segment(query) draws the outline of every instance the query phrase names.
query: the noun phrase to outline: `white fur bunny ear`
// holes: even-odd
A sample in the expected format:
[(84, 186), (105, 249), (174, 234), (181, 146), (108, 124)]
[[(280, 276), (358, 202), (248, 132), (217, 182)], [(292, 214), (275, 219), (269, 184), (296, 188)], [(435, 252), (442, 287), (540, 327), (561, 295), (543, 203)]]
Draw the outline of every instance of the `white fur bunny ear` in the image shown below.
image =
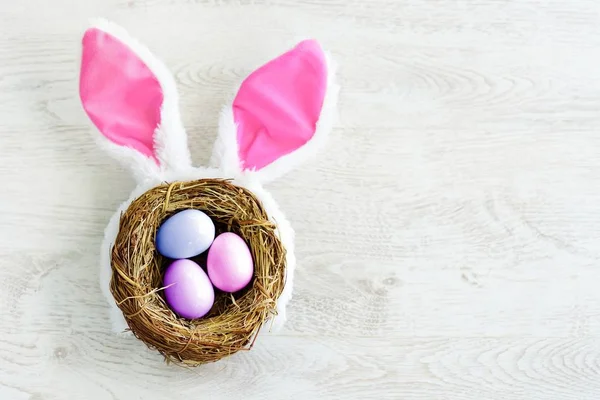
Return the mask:
[(226, 108), (221, 115), (218, 140), (215, 145), (212, 164), (221, 168), (226, 175), (236, 175), (243, 172), (253, 174), (262, 182), (270, 181), (284, 174), (313, 154), (329, 133), (332, 127), (338, 88), (334, 81), (334, 69), (331, 62), (316, 40), (306, 40), (299, 43), (296, 47), (259, 68), (244, 80), (231, 106)]
[(101, 133), (100, 142), (111, 155), (131, 168), (138, 180), (160, 176), (165, 170), (179, 170), (189, 167), (191, 163), (186, 134), (181, 122), (178, 106), (178, 96), (174, 79), (163, 63), (154, 57), (149, 50), (128, 35), (123, 29), (112, 23), (101, 20), (85, 32), (82, 43), (82, 53), (80, 83), (80, 97), (85, 111)]

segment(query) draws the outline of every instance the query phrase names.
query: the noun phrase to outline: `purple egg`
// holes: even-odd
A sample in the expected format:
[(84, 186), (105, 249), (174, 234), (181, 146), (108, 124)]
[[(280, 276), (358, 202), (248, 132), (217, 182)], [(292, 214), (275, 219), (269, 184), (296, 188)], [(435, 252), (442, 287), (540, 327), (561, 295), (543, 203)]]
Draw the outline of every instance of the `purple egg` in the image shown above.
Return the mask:
[(157, 232), (156, 237), (156, 248), (158, 252), (164, 256), (176, 259), (188, 258), (193, 257), (207, 250), (210, 246), (215, 236), (215, 227), (210, 217), (200, 210), (188, 209), (175, 214), (162, 223)]
[(207, 260), (207, 268), (209, 277), (213, 285), (219, 289), (228, 292), (235, 292), (245, 287), (251, 281), (254, 271), (254, 266), (252, 256), (250, 250), (244, 240), (239, 236), (230, 232), (226, 232), (217, 236), (209, 250)]
[(163, 291), (168, 304), (175, 313), (182, 317), (190, 319), (199, 318), (207, 314), (213, 305), (214, 301), (214, 290), (208, 277), (204, 271), (199, 265), (192, 261), (187, 259), (183, 259), (175, 261), (168, 266), (164, 274), (163, 285), (167, 288)]

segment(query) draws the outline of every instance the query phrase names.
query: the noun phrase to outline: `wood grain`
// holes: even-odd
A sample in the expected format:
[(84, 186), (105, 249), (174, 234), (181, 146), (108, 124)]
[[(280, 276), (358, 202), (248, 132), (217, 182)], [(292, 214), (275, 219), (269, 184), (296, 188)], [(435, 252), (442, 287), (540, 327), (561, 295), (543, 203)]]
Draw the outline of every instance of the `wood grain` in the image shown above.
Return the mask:
[[(454, 1), (360, 0), (95, 0), (86, 2), (27, 0), (0, 4), (0, 288), (0, 400), (209, 398), (213, 399), (558, 399), (597, 400), (600, 396), (600, 249), (600, 135), (600, 3), (594, 0), (551, 1), (459, 0)], [(99, 151), (89, 137), (90, 127), (77, 99), (79, 39), (89, 17), (106, 16), (125, 26), (158, 54), (174, 73), (181, 93), (181, 108), (195, 162), (206, 164), (215, 135), (218, 112), (236, 85), (251, 70), (298, 39), (308, 36), (318, 37), (337, 59), (341, 84), (340, 121), (325, 153), (270, 187), (296, 228), (299, 268), (288, 323), (281, 334), (262, 336), (252, 351), (194, 370), (168, 366), (138, 341), (111, 336), (106, 306), (97, 283), (97, 261), (102, 232), (115, 207), (128, 196), (134, 183), (127, 173)]]

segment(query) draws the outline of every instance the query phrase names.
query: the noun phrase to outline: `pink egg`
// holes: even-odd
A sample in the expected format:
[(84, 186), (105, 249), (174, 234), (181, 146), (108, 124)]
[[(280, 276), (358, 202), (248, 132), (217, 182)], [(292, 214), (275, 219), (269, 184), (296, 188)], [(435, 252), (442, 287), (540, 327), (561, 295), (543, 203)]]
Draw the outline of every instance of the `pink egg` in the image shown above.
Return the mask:
[(169, 265), (165, 272), (163, 282), (166, 287), (164, 290), (165, 298), (168, 304), (175, 313), (182, 317), (190, 319), (200, 318), (209, 312), (214, 302), (214, 290), (208, 277), (204, 271), (199, 265), (192, 261), (187, 259), (183, 259), (175, 261)]
[(230, 232), (225, 232), (216, 237), (209, 250), (207, 260), (207, 267), (209, 278), (214, 286), (226, 292), (235, 292), (245, 287), (251, 281), (254, 271), (254, 264), (250, 250), (244, 240), (239, 236)]

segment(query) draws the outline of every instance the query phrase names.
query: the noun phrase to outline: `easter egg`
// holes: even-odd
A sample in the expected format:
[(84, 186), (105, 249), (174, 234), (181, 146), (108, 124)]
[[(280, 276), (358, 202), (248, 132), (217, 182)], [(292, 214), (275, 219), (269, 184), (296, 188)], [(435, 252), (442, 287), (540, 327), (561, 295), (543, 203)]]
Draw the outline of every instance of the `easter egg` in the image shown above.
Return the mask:
[(156, 248), (160, 254), (167, 257), (177, 259), (193, 257), (207, 250), (214, 239), (215, 233), (215, 226), (211, 219), (203, 212), (199, 210), (189, 209), (175, 214), (162, 223), (157, 232), (156, 237)]
[(169, 265), (165, 272), (163, 281), (165, 298), (170, 308), (177, 314), (182, 317), (190, 319), (200, 318), (209, 312), (214, 302), (214, 290), (208, 277), (204, 271), (199, 265), (192, 261), (187, 259), (183, 259), (175, 261)]
[(252, 278), (254, 270), (254, 264), (250, 250), (244, 240), (239, 236), (230, 232), (226, 232), (217, 236), (209, 250), (207, 260), (207, 267), (209, 278), (214, 286), (226, 292), (235, 292), (243, 288), (249, 283)]

